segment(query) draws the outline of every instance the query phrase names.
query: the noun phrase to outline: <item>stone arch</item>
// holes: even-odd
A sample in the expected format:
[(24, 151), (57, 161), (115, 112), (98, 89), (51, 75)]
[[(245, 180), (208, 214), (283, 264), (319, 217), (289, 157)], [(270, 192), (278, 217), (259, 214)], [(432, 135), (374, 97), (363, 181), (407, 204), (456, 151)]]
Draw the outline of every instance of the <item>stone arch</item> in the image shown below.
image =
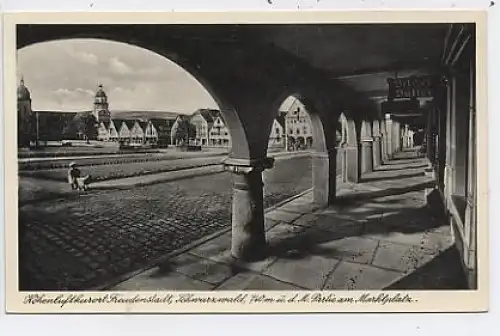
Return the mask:
[(232, 141), (232, 147), (229, 156), (237, 158), (246, 158), (250, 157), (250, 148), (248, 139), (242, 122), (233, 103), (224, 94), (224, 90), (216, 86), (214, 81), (208, 80), (209, 76), (205, 75), (196, 62), (191, 60), (174, 50), (167, 50), (163, 48), (159, 48), (148, 43), (137, 40), (132, 41), (117, 34), (110, 34), (105, 32), (68, 34), (61, 32), (61, 35), (44, 37), (37, 40), (33, 40), (23, 44), (18, 45), (18, 50), (36, 44), (60, 40), (85, 39), (92, 39), (116, 42), (126, 44), (147, 50), (165, 58), (180, 67), (198, 81), (211, 96), (217, 104), (225, 122), (227, 124)]
[(310, 119), (311, 123), (314, 142), (313, 143), (313, 151), (322, 153), (328, 151), (329, 145), (327, 144), (335, 143), (335, 134), (330, 134), (329, 130), (325, 130), (325, 125), (327, 120), (324, 113), (321, 112), (314, 100), (297, 90), (287, 90), (275, 99), (271, 106), (271, 121), (277, 116), (281, 104), (289, 97), (299, 100), (306, 110)]
[[(332, 115), (320, 108), (317, 103), (317, 97), (313, 95), (308, 95), (299, 90), (287, 90), (277, 97), (271, 105), (272, 112), (271, 114), (273, 118), (276, 116), (282, 103), (290, 97), (298, 100), (305, 108), (311, 121), (312, 133), (311, 150), (312, 148), (313, 184), (313, 194), (314, 202), (320, 204), (327, 204), (332, 203), (335, 197), (336, 181), (336, 124), (330, 120)], [(293, 138), (295, 142), (300, 141), (298, 136), (294, 134)], [(305, 143), (307, 138), (301, 135)]]

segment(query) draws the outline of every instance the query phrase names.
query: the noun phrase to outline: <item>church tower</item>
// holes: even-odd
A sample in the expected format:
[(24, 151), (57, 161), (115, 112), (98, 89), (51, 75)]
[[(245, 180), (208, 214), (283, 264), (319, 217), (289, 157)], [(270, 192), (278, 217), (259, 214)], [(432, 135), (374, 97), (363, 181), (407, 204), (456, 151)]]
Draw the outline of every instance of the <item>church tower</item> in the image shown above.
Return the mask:
[(94, 98), (94, 106), (93, 113), (99, 123), (102, 122), (109, 122), (111, 118), (111, 114), (109, 110), (108, 99), (106, 94), (103, 89), (103, 86), (100, 84)]
[(34, 121), (31, 104), (31, 96), (29, 91), (24, 83), (24, 79), (21, 77), (20, 83), (17, 89), (17, 98), (18, 120), (18, 147), (26, 147), (30, 145), (30, 140), (33, 140), (34, 136)]

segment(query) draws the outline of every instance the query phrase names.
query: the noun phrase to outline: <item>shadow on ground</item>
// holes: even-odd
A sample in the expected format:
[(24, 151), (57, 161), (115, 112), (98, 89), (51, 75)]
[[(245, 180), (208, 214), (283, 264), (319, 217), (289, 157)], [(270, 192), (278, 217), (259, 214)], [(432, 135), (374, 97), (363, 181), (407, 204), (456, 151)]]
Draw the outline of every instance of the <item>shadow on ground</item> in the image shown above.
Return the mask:
[(458, 290), (467, 290), (468, 286), (466, 281), (466, 277), (459, 262), (460, 256), (458, 251), (454, 246), (449, 248), (425, 265), (416, 270), (412, 273), (387, 287), (386, 290), (447, 290), (451, 289)]

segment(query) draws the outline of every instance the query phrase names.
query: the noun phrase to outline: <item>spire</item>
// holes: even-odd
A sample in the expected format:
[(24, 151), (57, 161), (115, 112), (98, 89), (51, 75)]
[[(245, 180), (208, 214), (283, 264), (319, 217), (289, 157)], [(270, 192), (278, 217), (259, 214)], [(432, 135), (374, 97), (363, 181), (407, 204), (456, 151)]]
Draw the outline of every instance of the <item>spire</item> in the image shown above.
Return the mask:
[(24, 75), (21, 75), (20, 84), (20, 86), (24, 86)]

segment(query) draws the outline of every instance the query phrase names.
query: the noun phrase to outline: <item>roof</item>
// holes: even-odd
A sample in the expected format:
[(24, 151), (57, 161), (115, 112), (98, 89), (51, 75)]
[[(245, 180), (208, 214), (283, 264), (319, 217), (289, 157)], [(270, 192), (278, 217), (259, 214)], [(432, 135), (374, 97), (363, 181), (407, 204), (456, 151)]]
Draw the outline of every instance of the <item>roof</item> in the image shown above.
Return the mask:
[[(116, 129), (119, 130), (124, 122), (127, 120), (123, 119), (118, 119), (112, 118), (112, 120), (111, 120), (114, 124)], [(128, 125), (127, 126), (128, 128)]]
[(157, 118), (152, 118), (147, 121), (149, 121), (156, 127), (159, 125), (170, 127), (174, 124), (175, 120), (171, 119)]
[(100, 85), (98, 87), (97, 93), (96, 91), (95, 97), (107, 97), (105, 91), (104, 93), (103, 87), (104, 86)]
[(53, 111), (33, 111), (33, 113), (37, 113), (38, 115), (39, 120), (44, 119), (52, 119), (69, 120), (73, 119), (78, 113), (85, 113), (83, 112), (73, 112)]
[(285, 127), (285, 118), (286, 114), (281, 113), (280, 112), (276, 118), (275, 118), (278, 123), (283, 127)]
[(216, 118), (220, 115), (220, 111), (219, 110), (209, 109), (197, 109), (193, 115), (198, 113), (202, 115), (205, 120), (209, 123), (213, 123)]
[(148, 123), (148, 122), (140, 120), (138, 120), (137, 123), (138, 123), (140, 127), (143, 131), (146, 130)]

